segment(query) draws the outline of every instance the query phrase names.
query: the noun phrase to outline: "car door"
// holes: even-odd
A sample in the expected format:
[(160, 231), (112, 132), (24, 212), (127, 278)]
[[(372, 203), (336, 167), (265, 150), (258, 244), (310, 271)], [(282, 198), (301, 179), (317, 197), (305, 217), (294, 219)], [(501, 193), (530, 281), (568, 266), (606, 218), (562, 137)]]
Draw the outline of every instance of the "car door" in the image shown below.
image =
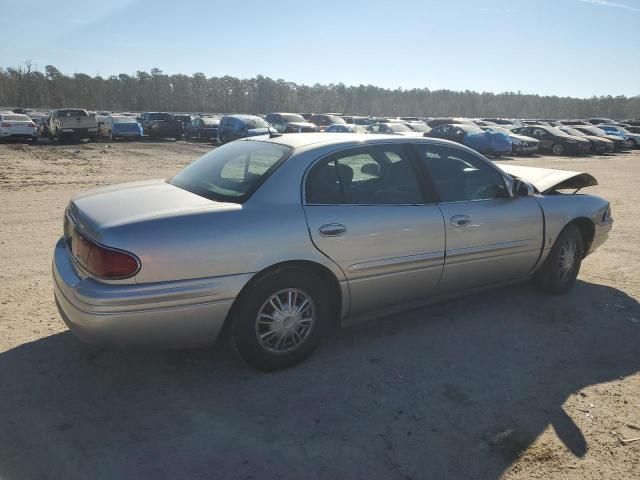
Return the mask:
[(458, 147), (418, 143), (414, 148), (432, 188), (437, 192), (439, 204), (445, 221), (446, 249), (444, 270), (438, 289), (440, 293), (447, 293), (515, 280), (526, 276), (538, 262), (543, 243), (543, 213), (535, 197), (511, 197), (507, 176), (485, 158)]
[(351, 300), (350, 312), (355, 313), (417, 299), (435, 292), (443, 269), (445, 240), (444, 223), (439, 207), (429, 199), (428, 192), (422, 190), (415, 172), (416, 167), (400, 143), (350, 148), (320, 160), (310, 169), (305, 182), (305, 212), (312, 241), (319, 250), (341, 267), (348, 282)]

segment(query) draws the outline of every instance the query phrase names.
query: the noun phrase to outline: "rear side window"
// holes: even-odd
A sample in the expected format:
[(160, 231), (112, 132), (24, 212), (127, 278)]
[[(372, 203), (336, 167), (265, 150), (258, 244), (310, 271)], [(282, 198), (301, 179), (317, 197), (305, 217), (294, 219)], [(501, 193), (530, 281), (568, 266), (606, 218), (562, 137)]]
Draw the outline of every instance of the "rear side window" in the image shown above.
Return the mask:
[(397, 204), (422, 204), (424, 201), (416, 175), (408, 158), (400, 146), (385, 145), (352, 149), (335, 155), (313, 167), (306, 180), (306, 200), (308, 204), (359, 204), (374, 205)]
[(509, 194), (503, 177), (501, 173), (486, 163), (483, 159), (463, 150), (453, 148), (427, 144), (418, 144), (416, 148), (422, 161), (430, 174), (441, 202), (456, 202), (493, 199), (500, 198), (508, 198)]

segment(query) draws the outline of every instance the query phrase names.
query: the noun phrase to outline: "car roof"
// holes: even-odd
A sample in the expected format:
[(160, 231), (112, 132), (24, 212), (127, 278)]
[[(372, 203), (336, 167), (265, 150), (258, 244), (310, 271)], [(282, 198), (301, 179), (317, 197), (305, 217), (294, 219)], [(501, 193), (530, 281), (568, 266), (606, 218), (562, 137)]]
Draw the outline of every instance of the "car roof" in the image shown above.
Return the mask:
[(384, 143), (394, 143), (421, 142), (433, 144), (438, 144), (457, 147), (472, 151), (463, 145), (443, 139), (439, 139), (428, 137), (421, 137), (409, 138), (404, 136), (381, 134), (373, 135), (361, 133), (355, 133), (346, 136), (340, 133), (314, 132), (316, 133), (301, 133), (281, 135), (269, 137), (266, 135), (256, 136), (238, 140), (235, 141), (261, 141), (279, 144), (291, 147), (295, 149), (301, 149), (312, 146), (315, 147), (332, 146), (339, 147), (360, 146)]
[(256, 115), (244, 114), (230, 114), (228, 115), (224, 115), (224, 117), (228, 117), (240, 119), (260, 118), (262, 118)]

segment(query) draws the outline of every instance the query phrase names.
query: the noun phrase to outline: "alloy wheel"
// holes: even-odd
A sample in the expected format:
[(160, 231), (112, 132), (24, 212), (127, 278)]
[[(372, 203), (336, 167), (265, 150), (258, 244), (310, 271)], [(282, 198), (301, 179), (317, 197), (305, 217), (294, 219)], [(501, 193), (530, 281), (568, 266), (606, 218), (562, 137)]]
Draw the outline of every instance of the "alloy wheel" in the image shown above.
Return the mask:
[(308, 338), (315, 327), (316, 321), (316, 309), (312, 298), (304, 291), (289, 287), (274, 294), (262, 305), (256, 318), (255, 329), (256, 336), (261, 347), (270, 353), (281, 354), (289, 353), (299, 348)]

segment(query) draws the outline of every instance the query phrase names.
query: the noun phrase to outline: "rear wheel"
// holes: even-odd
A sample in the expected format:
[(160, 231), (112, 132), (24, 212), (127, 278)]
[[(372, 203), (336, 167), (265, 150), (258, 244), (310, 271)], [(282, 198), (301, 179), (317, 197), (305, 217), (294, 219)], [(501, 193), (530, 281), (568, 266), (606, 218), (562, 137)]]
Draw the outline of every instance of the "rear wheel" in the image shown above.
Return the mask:
[(536, 287), (540, 290), (546, 293), (559, 294), (567, 292), (574, 284), (580, 269), (582, 260), (584, 253), (584, 245), (582, 235), (577, 226), (572, 224), (567, 226), (560, 234), (557, 239), (542, 267), (534, 274), (533, 280)]
[(564, 154), (565, 150), (564, 146), (561, 144), (555, 144), (552, 146), (552, 150), (553, 154), (557, 155), (561, 155)]
[(330, 308), (327, 290), (321, 279), (311, 272), (295, 267), (289, 267), (270, 272), (251, 284), (249, 288), (237, 301), (232, 320), (232, 334), (235, 345), (241, 357), (255, 368), (265, 371), (271, 371), (290, 367), (306, 359), (317, 347), (324, 329), (329, 323)]

